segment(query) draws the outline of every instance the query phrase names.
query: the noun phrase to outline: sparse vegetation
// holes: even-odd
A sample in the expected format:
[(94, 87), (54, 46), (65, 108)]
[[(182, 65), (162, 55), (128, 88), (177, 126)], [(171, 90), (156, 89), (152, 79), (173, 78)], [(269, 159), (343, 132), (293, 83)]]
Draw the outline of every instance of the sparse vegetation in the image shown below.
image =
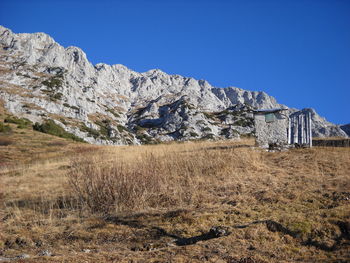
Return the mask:
[(202, 130), (204, 132), (211, 132), (212, 131), (210, 127), (202, 127), (201, 131)]
[(84, 124), (83, 123), (80, 127), (80, 130), (84, 132), (87, 132), (88, 134), (88, 136), (93, 137), (96, 139), (97, 138), (102, 135), (100, 133), (98, 130), (91, 128), (88, 127)]
[(192, 132), (189, 133), (191, 137), (198, 137), (199, 135), (195, 132), (190, 131)]
[(23, 129), (24, 128), (30, 127), (32, 124), (33, 123), (29, 120), (25, 118), (20, 118), (13, 116), (9, 116), (4, 119), (5, 124), (6, 123), (10, 123), (17, 124), (17, 128)]
[(117, 127), (118, 131), (121, 133), (125, 131), (125, 132), (129, 132), (127, 128), (125, 126), (118, 124)]
[(95, 121), (95, 123), (98, 127), (99, 125), (100, 131), (99, 129), (100, 134), (104, 137), (109, 137), (109, 132), (110, 120), (106, 119), (105, 119), (101, 121), (99, 120)]
[[(248, 147), (254, 145), (253, 139), (236, 142), (204, 142), (142, 146), (101, 147), (79, 144), (73, 150), (53, 159), (41, 159), (24, 166), (13, 160), (15, 165), (0, 169), (3, 188), (0, 188), (2, 228), (0, 239), (1, 256), (8, 257), (24, 253), (31, 255), (27, 262), (82, 262), (120, 262), (132, 260), (136, 262), (187, 262), (201, 262), (207, 258), (214, 262), (348, 262), (349, 241), (348, 232), (350, 221), (349, 184), (350, 156), (349, 148), (321, 148), (301, 149), (271, 153)], [(228, 234), (214, 239), (201, 239), (214, 225), (228, 228)], [(46, 141), (47, 149), (67, 149), (61, 141)], [(6, 147), (21, 152), (32, 147), (27, 141), (27, 149), (17, 143)], [(48, 250), (55, 254), (51, 257), (38, 257), (38, 252)]]
[(51, 78), (44, 81), (41, 83), (44, 85), (51, 89), (51, 90), (57, 88), (62, 87), (63, 81), (62, 82), (62, 77), (60, 76), (56, 76), (58, 77), (51, 77)]
[(206, 118), (215, 120), (216, 118), (214, 113), (208, 112), (203, 112), (203, 113)]
[(240, 118), (242, 119), (238, 119), (237, 122), (236, 120), (234, 124), (238, 126), (246, 127), (248, 126), (253, 127), (254, 123), (254, 120), (251, 118)]
[(11, 127), (10, 126), (5, 124), (2, 122), (0, 122), (0, 133), (8, 133), (12, 131)]
[(69, 139), (80, 142), (84, 142), (84, 140), (80, 138), (73, 134), (66, 131), (60, 126), (50, 119), (47, 120), (41, 124), (37, 123), (34, 124), (33, 127), (34, 130), (49, 134), (63, 138)]
[(50, 97), (53, 101), (57, 100), (61, 100), (63, 96), (63, 94), (59, 92), (57, 93), (55, 93), (51, 96)]
[(108, 107), (106, 111), (111, 113), (111, 114), (115, 116), (113, 117), (120, 118), (120, 114), (113, 109), (109, 108)]
[(8, 138), (9, 137), (0, 136), (0, 146), (6, 146), (10, 145), (14, 143), (12, 139)]
[(140, 132), (136, 134), (136, 138), (141, 141), (142, 144), (155, 144), (160, 143), (154, 139), (154, 138), (150, 136), (145, 133), (140, 133)]

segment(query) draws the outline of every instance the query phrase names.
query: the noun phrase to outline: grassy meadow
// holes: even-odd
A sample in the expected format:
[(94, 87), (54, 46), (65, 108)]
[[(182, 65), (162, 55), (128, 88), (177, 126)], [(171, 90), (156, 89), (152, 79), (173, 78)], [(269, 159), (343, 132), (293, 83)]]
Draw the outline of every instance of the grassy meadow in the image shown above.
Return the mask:
[[(0, 259), (9, 259), (13, 262), (237, 262), (245, 263), (280, 262), (350, 262), (350, 148), (315, 147), (310, 149), (295, 149), (283, 152), (268, 152), (255, 148), (253, 138), (234, 141), (177, 143), (141, 146), (95, 146), (71, 141), (10, 124), (11, 132), (3, 132), (0, 136)], [(224, 229), (220, 234), (212, 234), (213, 227)], [(20, 254), (29, 254), (28, 259), (14, 259)], [(42, 256), (43, 251), (50, 251), (51, 256)]]

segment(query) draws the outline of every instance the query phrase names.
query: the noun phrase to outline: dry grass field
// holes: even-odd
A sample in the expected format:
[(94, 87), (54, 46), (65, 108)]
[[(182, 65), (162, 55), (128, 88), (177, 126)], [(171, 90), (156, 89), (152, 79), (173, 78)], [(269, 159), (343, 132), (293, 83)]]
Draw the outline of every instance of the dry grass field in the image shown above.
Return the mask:
[[(13, 132), (0, 138), (11, 143), (0, 146), (0, 261), (23, 262), (235, 262), (247, 263), (262, 262), (350, 262), (350, 148), (326, 148), (296, 149), (284, 152), (266, 152), (253, 147), (253, 140), (217, 142), (196, 142), (143, 146), (101, 147), (72, 142), (28, 129), (18, 129), (12, 124)], [(15, 257), (23, 254), (30, 255), (26, 260)]]

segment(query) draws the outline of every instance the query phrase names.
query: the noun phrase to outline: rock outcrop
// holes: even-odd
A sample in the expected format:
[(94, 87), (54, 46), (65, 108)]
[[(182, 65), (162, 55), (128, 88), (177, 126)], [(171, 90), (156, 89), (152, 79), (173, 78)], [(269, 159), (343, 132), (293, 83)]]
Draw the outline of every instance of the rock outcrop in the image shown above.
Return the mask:
[[(211, 139), (220, 138), (235, 138), (242, 134), (252, 134), (254, 130), (251, 109), (256, 108), (266, 108), (287, 107), (277, 103), (275, 99), (263, 92), (247, 91), (235, 87), (223, 88), (215, 88), (206, 81), (175, 75), (170, 75), (158, 70), (152, 70), (142, 73), (135, 72), (122, 65), (91, 64), (82, 50), (76, 47), (62, 47), (49, 36), (43, 33), (26, 34), (16, 34), (0, 25), (0, 97), (8, 111), (13, 114), (40, 123), (49, 119), (87, 142), (99, 144), (130, 144), (149, 143), (167, 140)], [(346, 135), (339, 127), (327, 122), (312, 110), (315, 123), (314, 132), (316, 136), (342, 136)]]
[(340, 127), (349, 137), (350, 135), (350, 124), (346, 124), (344, 125), (340, 125)]

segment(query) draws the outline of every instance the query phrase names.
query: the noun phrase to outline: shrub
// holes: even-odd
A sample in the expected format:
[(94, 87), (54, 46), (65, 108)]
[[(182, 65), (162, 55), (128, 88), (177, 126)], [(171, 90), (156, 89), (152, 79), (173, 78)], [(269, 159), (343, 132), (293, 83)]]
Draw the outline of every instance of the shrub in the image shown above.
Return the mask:
[(63, 94), (59, 92), (60, 93), (56, 93), (50, 96), (50, 99), (55, 101), (56, 100), (61, 100), (63, 95)]
[(62, 80), (58, 78), (52, 77), (54, 78), (51, 78), (42, 82), (42, 84), (52, 89), (55, 88), (57, 88), (62, 86)]
[(109, 112), (117, 118), (121, 117), (120, 116), (119, 113), (116, 112), (112, 109), (109, 108), (105, 111)]
[(215, 138), (214, 134), (208, 134), (204, 136), (200, 139), (205, 140), (211, 140), (215, 139)]
[(204, 132), (211, 132), (212, 131), (210, 127), (203, 127), (201, 130)]
[(198, 137), (199, 135), (198, 134), (194, 132), (191, 132), (189, 133), (191, 137)]
[(75, 135), (64, 130), (61, 126), (57, 125), (54, 121), (49, 119), (50, 120), (47, 120), (43, 123), (42, 124), (36, 123), (33, 125), (33, 129), (38, 131), (56, 136), (63, 138), (69, 139), (80, 142), (84, 142), (84, 140), (83, 139), (78, 137)]
[(155, 144), (160, 143), (152, 137), (148, 135), (143, 133), (140, 133), (136, 135), (136, 138), (140, 140), (142, 144)]
[(118, 124), (117, 127), (118, 131), (121, 133), (124, 131), (128, 131), (128, 130), (125, 126)]
[(215, 115), (212, 113), (207, 112), (203, 112), (204, 116), (207, 118), (211, 119), (215, 119)]
[(99, 126), (100, 130), (99, 131), (102, 136), (109, 137), (109, 131), (108, 133), (109, 128), (108, 128), (110, 124), (110, 120), (104, 119), (106, 120), (99, 121), (95, 121), (95, 124)]
[(5, 118), (4, 122), (9, 123), (13, 123), (18, 125), (17, 128), (21, 128), (21, 129), (29, 127), (29, 126), (33, 124), (32, 123), (31, 121), (25, 118), (18, 118), (14, 116), (10, 116)]
[(101, 136), (100, 132), (98, 130), (91, 128), (88, 127), (84, 124), (82, 124), (80, 128), (81, 131), (88, 133), (88, 136), (91, 137), (95, 138), (95, 139)]

